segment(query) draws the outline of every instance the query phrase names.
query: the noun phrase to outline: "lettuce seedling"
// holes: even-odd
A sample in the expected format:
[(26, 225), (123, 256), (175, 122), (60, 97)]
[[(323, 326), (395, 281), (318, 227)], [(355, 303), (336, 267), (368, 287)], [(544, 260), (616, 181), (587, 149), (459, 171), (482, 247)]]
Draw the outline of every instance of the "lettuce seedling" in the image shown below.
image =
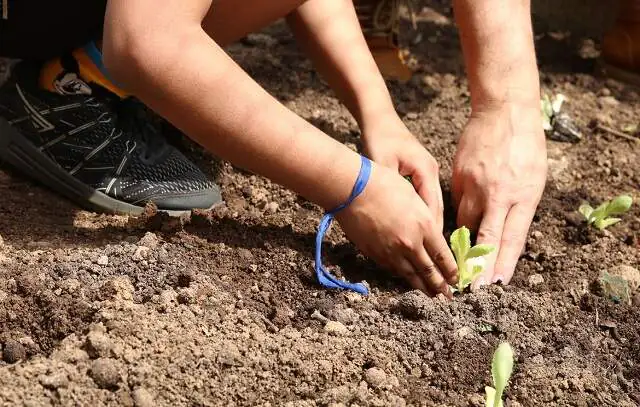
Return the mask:
[(473, 282), (484, 270), (486, 263), (485, 256), (496, 250), (493, 245), (481, 244), (471, 247), (470, 230), (463, 226), (452, 233), (450, 239), (451, 247), (455, 257), (458, 269), (458, 283), (455, 291), (461, 292)]
[(564, 95), (558, 94), (551, 100), (548, 95), (545, 94), (541, 102), (542, 117), (543, 129), (546, 131), (553, 131), (553, 118), (559, 115), (563, 104), (566, 99)]
[(508, 343), (504, 342), (497, 347), (494, 353), (493, 357), (491, 370), (492, 374), (492, 379), (494, 387), (485, 386), (486, 398), (486, 407), (502, 407), (503, 405), (502, 396), (512, 373), (514, 361), (514, 357), (512, 348)]
[(578, 210), (585, 218), (588, 224), (593, 226), (602, 231), (604, 229), (621, 221), (621, 218), (612, 216), (621, 215), (627, 212), (630, 208), (632, 204), (632, 198), (627, 195), (620, 195), (612, 200), (604, 202), (601, 205), (594, 209), (587, 203), (581, 205)]

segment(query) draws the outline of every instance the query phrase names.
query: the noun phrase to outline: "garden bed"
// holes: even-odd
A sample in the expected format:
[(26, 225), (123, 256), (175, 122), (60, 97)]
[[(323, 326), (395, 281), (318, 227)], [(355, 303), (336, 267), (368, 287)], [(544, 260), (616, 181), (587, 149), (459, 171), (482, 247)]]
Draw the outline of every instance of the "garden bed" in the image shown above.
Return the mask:
[[(5, 360), (0, 362), (0, 405), (275, 405), (482, 406), (484, 386), (490, 384), (490, 360), (496, 344), (508, 339), (517, 354), (507, 405), (634, 406), (640, 404), (640, 292), (631, 293), (635, 304), (617, 304), (602, 294), (596, 283), (602, 273), (621, 265), (640, 266), (640, 205), (634, 205), (623, 221), (601, 234), (586, 229), (575, 216), (584, 199), (595, 204), (624, 192), (640, 200), (640, 145), (594, 128), (593, 121), (617, 129), (640, 121), (639, 92), (591, 74), (595, 60), (580, 57), (573, 47), (576, 39), (545, 36), (538, 41), (543, 87), (549, 93), (561, 92), (569, 98), (564, 110), (576, 119), (585, 136), (579, 144), (549, 142), (549, 181), (511, 286), (492, 287), (445, 302), (411, 290), (361, 257), (335, 227), (325, 248), (327, 262), (352, 281), (366, 280), (373, 291), (369, 297), (320, 289), (314, 280), (312, 258), (314, 233), (321, 216), (319, 209), (267, 180), (215, 162), (194, 145), (180, 140), (187, 153), (219, 180), (227, 205), (211, 213), (197, 213), (182, 222), (151, 214), (138, 219), (87, 213), (5, 168), (0, 168), (0, 340)], [(402, 118), (439, 161), (446, 191), (456, 139), (465, 123), (469, 102), (456, 33), (448, 18), (420, 19), (425, 38), (411, 47), (418, 73), (407, 85), (390, 84)], [(337, 139), (356, 148), (359, 135), (354, 121), (320, 80), (281, 24), (228, 49), (244, 68), (288, 106)], [(452, 210), (448, 208), (447, 234), (454, 229)]]

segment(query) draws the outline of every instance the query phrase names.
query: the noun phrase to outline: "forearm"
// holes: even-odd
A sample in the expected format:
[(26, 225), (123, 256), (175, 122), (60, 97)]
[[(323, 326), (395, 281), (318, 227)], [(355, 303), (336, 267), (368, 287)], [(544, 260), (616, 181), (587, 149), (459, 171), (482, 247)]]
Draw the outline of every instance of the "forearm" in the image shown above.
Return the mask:
[(454, 0), (454, 10), (462, 44), (469, 82), (473, 110), (485, 109), (513, 102), (522, 104), (539, 106), (539, 81), (532, 30), (530, 8), (530, 0), (514, 0), (505, 2), (501, 0)]
[(307, 52), (318, 70), (357, 120), (361, 127), (385, 114), (393, 113), (394, 109), (388, 90), (364, 38), (351, 0), (309, 0), (288, 17), (288, 22), (297, 39)]
[(155, 47), (137, 49), (138, 56), (125, 59), (126, 69), (111, 68), (120, 74), (117, 79), (144, 102), (210, 151), (236, 165), (265, 176), (297, 192), (325, 208), (336, 206), (347, 197), (358, 173), (359, 161), (357, 154), (322, 133), (280, 104), (249, 77), (200, 29), (185, 30), (173, 29), (170, 35), (159, 34)]

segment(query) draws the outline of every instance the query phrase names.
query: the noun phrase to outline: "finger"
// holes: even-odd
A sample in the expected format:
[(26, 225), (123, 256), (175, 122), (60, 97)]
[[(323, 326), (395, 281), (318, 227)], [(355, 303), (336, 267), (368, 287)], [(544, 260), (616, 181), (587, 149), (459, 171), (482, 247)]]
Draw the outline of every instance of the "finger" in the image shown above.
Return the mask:
[(437, 183), (437, 187), (436, 191), (438, 203), (438, 212), (440, 216), (436, 219), (437, 221), (438, 230), (442, 233), (444, 228), (444, 204), (442, 188), (438, 177)]
[(535, 207), (521, 204), (516, 204), (510, 210), (507, 216), (502, 234), (500, 248), (495, 265), (492, 281), (493, 283), (500, 281), (504, 284), (508, 284), (514, 273), (515, 267), (524, 247), (529, 228), (535, 213)]
[(482, 218), (482, 213), (483, 209), (477, 200), (472, 199), (467, 195), (462, 197), (457, 214), (457, 223), (458, 227), (465, 226), (473, 231), (477, 231)]
[(409, 254), (409, 259), (413, 265), (416, 273), (422, 280), (427, 288), (429, 294), (433, 296), (441, 293), (450, 298), (452, 298), (452, 294), (445, 279), (427, 253), (427, 251), (423, 249)]
[(494, 201), (489, 203), (478, 229), (477, 244), (490, 244), (495, 247), (495, 251), (490, 254), (486, 257), (486, 265), (485, 270), (473, 283), (472, 288), (477, 289), (491, 281), (498, 252), (499, 251), (505, 222), (509, 208), (505, 205)]
[(451, 285), (455, 285), (458, 280), (458, 274), (457, 265), (451, 249), (450, 249), (444, 236), (440, 233), (435, 234), (432, 232), (426, 234), (426, 238), (424, 242), (424, 246), (429, 257), (431, 258), (442, 275)]
[(425, 282), (416, 272), (415, 266), (408, 260), (402, 258), (396, 262), (396, 270), (399, 275), (403, 278), (410, 284), (412, 288), (420, 290), (430, 295), (433, 295), (430, 289), (426, 286)]
[(429, 164), (429, 161), (425, 161), (421, 167), (413, 173), (412, 180), (414, 187), (421, 198), (427, 205), (431, 211), (438, 229), (442, 232), (444, 220), (444, 208), (442, 192), (439, 179), (439, 172), (437, 164)]
[(451, 195), (455, 207), (458, 208), (461, 202), (463, 195), (463, 190), (462, 186), (461, 177), (457, 176), (454, 171), (451, 181)]

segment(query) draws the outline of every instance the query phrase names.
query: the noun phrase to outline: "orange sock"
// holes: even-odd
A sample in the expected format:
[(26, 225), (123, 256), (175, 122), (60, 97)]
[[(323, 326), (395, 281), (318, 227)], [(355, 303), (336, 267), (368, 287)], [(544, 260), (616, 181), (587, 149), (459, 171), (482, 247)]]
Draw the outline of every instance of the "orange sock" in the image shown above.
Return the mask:
[(130, 95), (111, 81), (107, 76), (101, 60), (101, 56), (95, 45), (92, 44), (72, 51), (71, 56), (75, 61), (77, 65), (77, 69), (71, 70), (64, 64), (61, 57), (53, 59), (44, 64), (41, 71), (40, 78), (40, 86), (50, 91), (62, 94), (91, 94), (91, 89), (87, 83), (93, 83), (106, 89), (122, 98), (124, 98)]

